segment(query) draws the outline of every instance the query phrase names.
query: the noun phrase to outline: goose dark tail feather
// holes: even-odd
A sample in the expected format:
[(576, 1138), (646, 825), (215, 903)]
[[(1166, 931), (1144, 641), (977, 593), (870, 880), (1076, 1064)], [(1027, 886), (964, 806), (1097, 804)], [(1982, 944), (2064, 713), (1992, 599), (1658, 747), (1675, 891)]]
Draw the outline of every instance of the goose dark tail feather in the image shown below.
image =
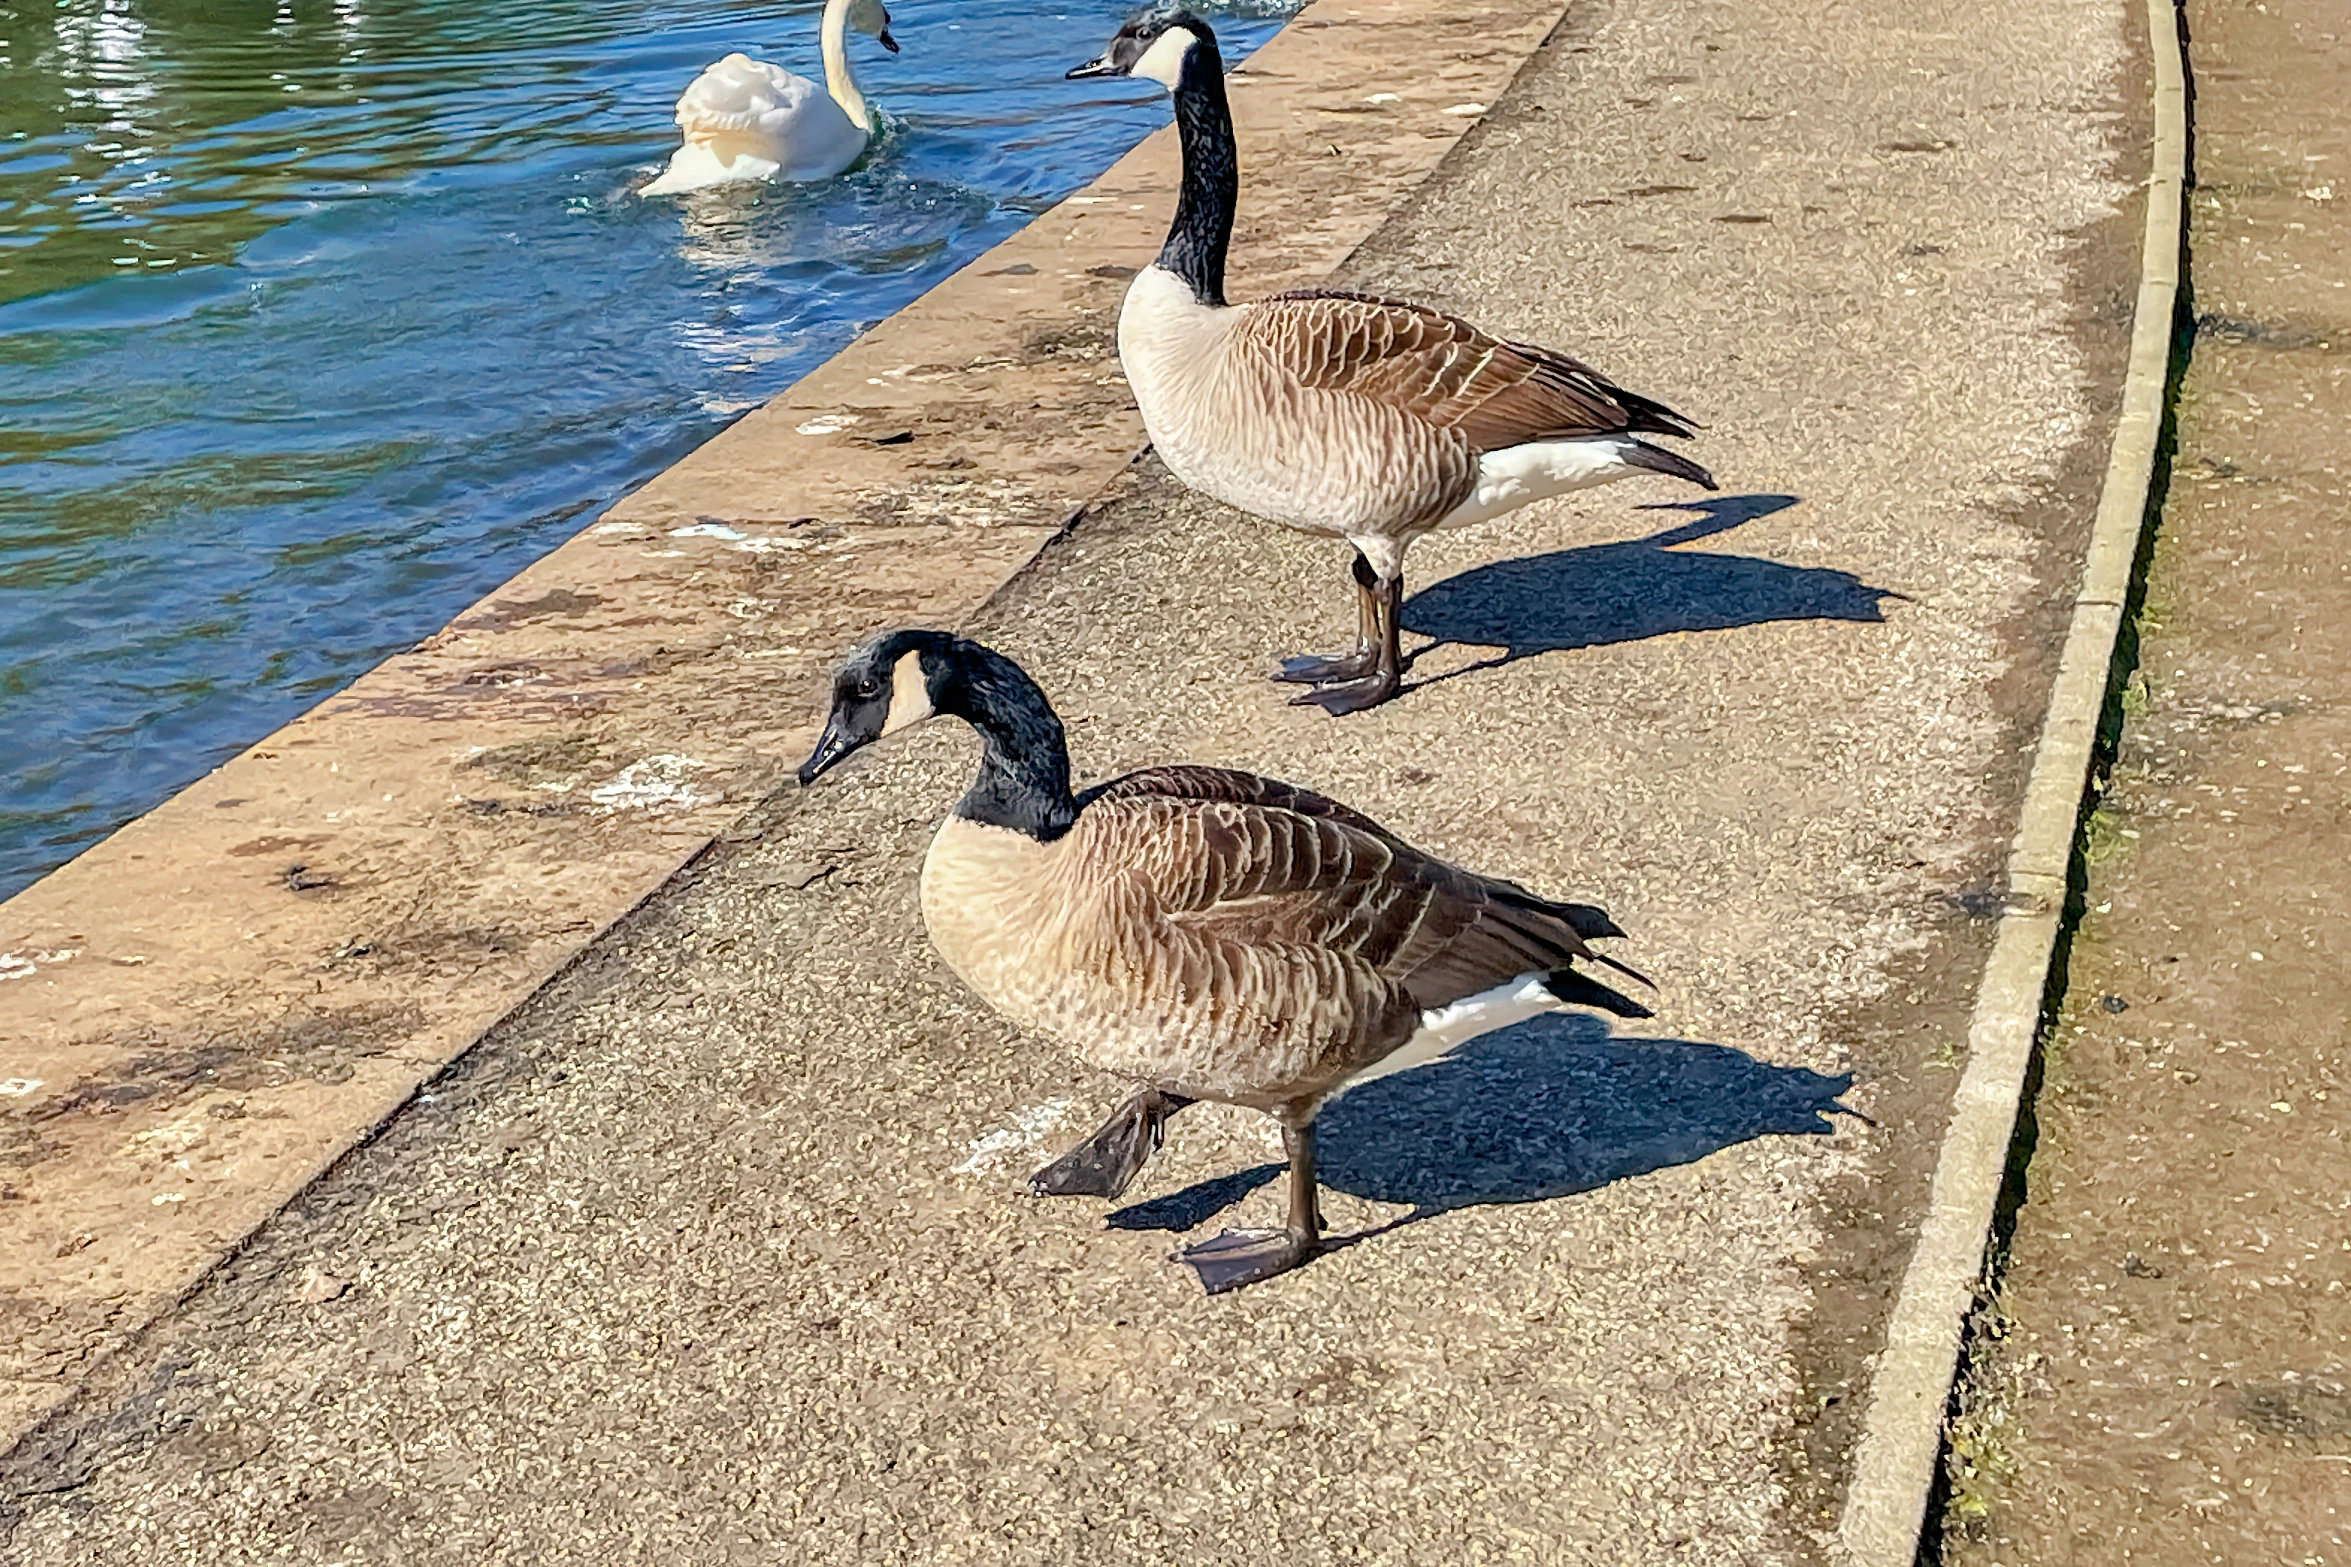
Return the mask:
[(1692, 482), (1709, 491), (1717, 491), (1720, 487), (1710, 472), (1676, 453), (1639, 440), (1626, 440), (1620, 446), (1620, 459), (1630, 465), (1662, 473)]
[(1617, 926), (1605, 909), (1598, 906), (1558, 902), (1532, 893), (1514, 883), (1497, 879), (1492, 884), (1499, 901), (1546, 915), (1567, 925), (1583, 940), (1625, 937), (1627, 933)]
[(1549, 972), (1544, 981), (1545, 988), (1562, 1003), (1590, 1007), (1629, 1019), (1647, 1019), (1654, 1015), (1651, 1011), (1612, 989), (1571, 968), (1563, 968)]
[(1632, 967), (1602, 953), (1595, 952), (1590, 955), (1592, 961), (1602, 963), (1631, 978), (1652, 991), (1657, 988), (1654, 981), (1644, 974)]
[(1618, 927), (1604, 909), (1594, 905), (1554, 904), (1547, 909), (1571, 927), (1578, 936), (1586, 940), (1624, 937), (1627, 933)]

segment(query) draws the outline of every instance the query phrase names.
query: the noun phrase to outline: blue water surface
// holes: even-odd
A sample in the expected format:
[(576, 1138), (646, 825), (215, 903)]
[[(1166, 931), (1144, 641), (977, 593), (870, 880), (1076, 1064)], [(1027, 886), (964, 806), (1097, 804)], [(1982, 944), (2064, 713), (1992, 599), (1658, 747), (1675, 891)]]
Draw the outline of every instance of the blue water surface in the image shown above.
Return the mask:
[[(887, 129), (862, 163), (839, 180), (645, 201), (631, 194), (676, 144), (670, 105), (701, 65), (735, 48), (820, 78), (814, 4), (503, 0), (70, 0), (0, 11), (0, 897), (18, 889), (446, 620), (568, 536), (595, 513), (1087, 180), (1166, 117), (1165, 100), (1127, 83), (1061, 81), (1117, 28), (1125, 0), (904, 0), (891, 6), (899, 56), (853, 35), (850, 53)], [(1236, 60), (1278, 28), (1281, 4), (1251, 0), (1212, 14)]]

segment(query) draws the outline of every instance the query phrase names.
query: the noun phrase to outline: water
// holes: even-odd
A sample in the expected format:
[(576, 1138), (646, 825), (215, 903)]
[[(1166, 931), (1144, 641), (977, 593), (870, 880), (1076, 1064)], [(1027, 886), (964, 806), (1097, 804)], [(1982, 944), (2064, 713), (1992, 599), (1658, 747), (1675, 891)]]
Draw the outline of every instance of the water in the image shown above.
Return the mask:
[[(1164, 100), (1131, 84), (1061, 81), (1117, 28), (1125, 0), (1067, 0), (1048, 12), (1006, 0), (904, 1), (892, 13), (900, 56), (853, 34), (850, 54), (886, 129), (861, 165), (834, 182), (643, 201), (630, 194), (676, 143), (669, 107), (700, 66), (736, 47), (819, 78), (815, 5), (583, 0), (0, 0), (0, 897), (15, 891), (449, 618), (640, 483), (1092, 176), (1166, 117)], [(1219, 23), (1236, 60), (1278, 27), (1276, 0)]]

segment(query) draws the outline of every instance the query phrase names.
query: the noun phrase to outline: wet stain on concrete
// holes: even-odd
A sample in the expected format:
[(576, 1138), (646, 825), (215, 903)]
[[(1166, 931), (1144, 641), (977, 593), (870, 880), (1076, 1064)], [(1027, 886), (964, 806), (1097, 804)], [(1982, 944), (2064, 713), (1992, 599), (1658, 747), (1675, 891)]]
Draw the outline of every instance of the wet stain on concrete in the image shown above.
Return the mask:
[(2351, 1437), (2351, 1392), (2342, 1381), (2328, 1377), (2298, 1377), (2287, 1380), (2247, 1385), (2238, 1392), (2235, 1413), (2243, 1423), (2265, 1436), (2312, 1444), (2338, 1443)]
[(468, 630), (501, 631), (550, 616), (579, 617), (608, 601), (604, 595), (555, 587), (532, 599), (494, 600), (488, 611), (456, 622), (457, 628)]
[(388, 1001), (328, 1009), (282, 1020), (273, 1028), (232, 1040), (170, 1041), (147, 1035), (132, 1042), (101, 1035), (81, 1042), (91, 1054), (124, 1053), (120, 1065), (103, 1076), (86, 1076), (0, 1121), (41, 1126), (93, 1115), (108, 1115), (136, 1105), (149, 1112), (172, 1109), (208, 1094), (270, 1088), (300, 1079), (322, 1080), (321, 1075), (353, 1058), (382, 1053), (413, 1029), (422, 1015), (414, 1004)]
[(2194, 324), (2198, 339), (2283, 352), (2334, 352), (2351, 350), (2351, 328), (2327, 323), (2253, 320), (2214, 312), (2199, 313)]

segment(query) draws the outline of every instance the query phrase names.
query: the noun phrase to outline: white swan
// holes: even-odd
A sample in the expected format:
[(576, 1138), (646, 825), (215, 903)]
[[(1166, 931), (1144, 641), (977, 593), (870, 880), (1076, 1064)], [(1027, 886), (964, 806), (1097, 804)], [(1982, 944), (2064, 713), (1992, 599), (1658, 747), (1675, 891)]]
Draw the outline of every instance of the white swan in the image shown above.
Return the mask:
[(827, 178), (847, 168), (864, 152), (874, 128), (871, 113), (852, 76), (844, 33), (849, 26), (875, 37), (889, 52), (898, 52), (882, 0), (828, 0), (820, 26), (826, 88), (778, 67), (734, 52), (705, 70), (679, 98), (674, 116), (685, 138), (663, 174), (642, 188), (642, 196), (672, 194), (730, 182), (771, 180), (809, 181)]

